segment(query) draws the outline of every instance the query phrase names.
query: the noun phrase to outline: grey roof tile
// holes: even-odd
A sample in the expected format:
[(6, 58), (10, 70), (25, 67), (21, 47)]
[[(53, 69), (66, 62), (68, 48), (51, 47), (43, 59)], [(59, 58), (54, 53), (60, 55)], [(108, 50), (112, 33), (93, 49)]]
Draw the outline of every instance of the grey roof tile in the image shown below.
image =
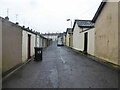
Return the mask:
[(70, 34), (74, 33), (72, 32), (72, 28), (67, 28), (67, 29), (66, 33), (67, 32)]
[(75, 20), (75, 21), (78, 25), (80, 27), (86, 28), (90, 28), (94, 27), (94, 23), (91, 22), (91, 20)]

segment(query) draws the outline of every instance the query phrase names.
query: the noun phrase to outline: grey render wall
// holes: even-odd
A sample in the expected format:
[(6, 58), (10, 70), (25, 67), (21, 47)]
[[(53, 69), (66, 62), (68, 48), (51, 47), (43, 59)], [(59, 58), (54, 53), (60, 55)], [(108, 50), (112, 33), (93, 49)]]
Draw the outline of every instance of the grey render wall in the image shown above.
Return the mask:
[(2, 40), (2, 44), (3, 48), (2, 53), (3, 51), (2, 58), (3, 56), (2, 63), (3, 67), (2, 69), (2, 73), (6, 72), (7, 71), (17, 65), (21, 64), (22, 62), (22, 29), (18, 27), (18, 26), (7, 21), (3, 21), (2, 26), (2, 34), (3, 34), (2, 38), (3, 36)]

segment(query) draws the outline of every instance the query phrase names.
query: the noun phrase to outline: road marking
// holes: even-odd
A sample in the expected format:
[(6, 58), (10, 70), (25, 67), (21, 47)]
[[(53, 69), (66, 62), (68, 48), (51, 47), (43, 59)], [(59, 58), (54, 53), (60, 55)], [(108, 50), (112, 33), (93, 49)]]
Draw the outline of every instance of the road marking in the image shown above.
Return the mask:
[(61, 58), (62, 62), (65, 64), (66, 63), (62, 57)]
[(60, 51), (60, 59), (61, 59), (63, 64), (65, 64), (66, 63), (64, 59), (62, 58), (61, 53), (61, 49)]

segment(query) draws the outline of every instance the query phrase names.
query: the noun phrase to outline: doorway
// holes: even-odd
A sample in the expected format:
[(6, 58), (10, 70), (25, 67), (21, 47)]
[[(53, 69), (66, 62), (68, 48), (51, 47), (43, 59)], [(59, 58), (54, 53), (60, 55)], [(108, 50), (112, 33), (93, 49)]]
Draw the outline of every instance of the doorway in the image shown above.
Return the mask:
[(88, 44), (88, 32), (87, 32), (85, 33), (84, 34), (84, 53), (87, 54), (87, 50), (88, 46), (87, 48)]
[(32, 35), (28, 34), (28, 59), (32, 58), (31, 57), (31, 53), (30, 55), (31, 49), (31, 36)]
[(71, 43), (70, 36), (69, 38), (69, 48), (71, 46), (70, 41)]

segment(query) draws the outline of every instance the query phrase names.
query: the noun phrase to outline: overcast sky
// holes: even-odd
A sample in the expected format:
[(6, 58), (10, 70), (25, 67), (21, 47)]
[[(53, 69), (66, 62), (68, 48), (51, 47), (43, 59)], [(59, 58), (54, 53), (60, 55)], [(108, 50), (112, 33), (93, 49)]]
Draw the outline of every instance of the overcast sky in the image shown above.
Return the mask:
[[(10, 21), (14, 22), (18, 21), (21, 26), (25, 25), (27, 27), (29, 26), (30, 28), (40, 32), (61, 32), (66, 31), (66, 28), (71, 27), (71, 25), (70, 21), (66, 21), (67, 19), (71, 19), (73, 24), (75, 19), (90, 20), (92, 19), (102, 0), (0, 0), (0, 16), (3, 17), (7, 16), (7, 7), (9, 12), (8, 15), (10, 19)], [(18, 15), (17, 17), (16, 19), (16, 15)]]

